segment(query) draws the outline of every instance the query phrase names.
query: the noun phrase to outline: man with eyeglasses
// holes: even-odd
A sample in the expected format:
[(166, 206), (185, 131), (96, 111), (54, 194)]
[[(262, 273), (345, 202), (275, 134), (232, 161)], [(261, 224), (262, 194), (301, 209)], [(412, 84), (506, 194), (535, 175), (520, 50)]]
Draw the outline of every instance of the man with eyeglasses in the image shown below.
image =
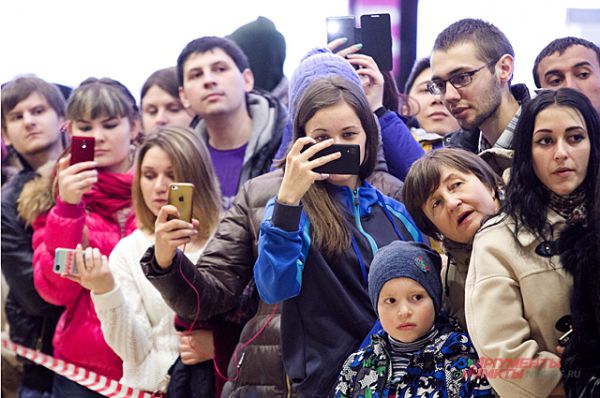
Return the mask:
[(576, 37), (563, 37), (552, 41), (542, 50), (536, 58), (533, 69), (534, 82), (538, 88), (549, 89), (557, 89), (563, 87), (569, 87), (580, 91), (588, 97), (600, 115), (600, 47), (590, 41)]
[(434, 95), (439, 95), (448, 109), (457, 120), (464, 132), (451, 140), (448, 146), (457, 146), (468, 150), (474, 146), (468, 142), (476, 139), (477, 154), (492, 147), (510, 149), (513, 133), (521, 111), (520, 105), (530, 99), (527, 87), (521, 84), (510, 87), (514, 69), (514, 51), (507, 37), (494, 25), (478, 19), (462, 19), (452, 24), (439, 34), (435, 42), (431, 58), (432, 78), (427, 88)]

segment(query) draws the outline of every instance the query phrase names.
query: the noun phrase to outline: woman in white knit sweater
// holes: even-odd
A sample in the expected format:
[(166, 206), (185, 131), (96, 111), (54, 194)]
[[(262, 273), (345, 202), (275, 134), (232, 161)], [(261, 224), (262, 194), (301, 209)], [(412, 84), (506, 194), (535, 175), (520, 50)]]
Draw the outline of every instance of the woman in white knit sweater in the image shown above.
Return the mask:
[(175, 218), (169, 223), (179, 223), (181, 228), (193, 228), (197, 231), (194, 238), (186, 244), (185, 253), (192, 262), (196, 262), (206, 242), (218, 223), (221, 209), (219, 188), (205, 144), (190, 129), (177, 127), (164, 127), (146, 138), (139, 149), (135, 164), (135, 174), (133, 186), (133, 199), (139, 228), (117, 244), (108, 260), (95, 249), (89, 248), (82, 252), (78, 249), (76, 259), (81, 284), (92, 291), (92, 299), (107, 343), (123, 359), (123, 384), (149, 391), (155, 391), (180, 353), (185, 364), (197, 363), (212, 356), (212, 335), (200, 337), (205, 344), (191, 348), (186, 334), (178, 336), (174, 326), (174, 313), (163, 300), (159, 292), (148, 282), (139, 264), (140, 259), (149, 246), (153, 245), (155, 235), (154, 224), (159, 210), (166, 204), (169, 184), (173, 182), (186, 182), (194, 184), (193, 201), (193, 224)]

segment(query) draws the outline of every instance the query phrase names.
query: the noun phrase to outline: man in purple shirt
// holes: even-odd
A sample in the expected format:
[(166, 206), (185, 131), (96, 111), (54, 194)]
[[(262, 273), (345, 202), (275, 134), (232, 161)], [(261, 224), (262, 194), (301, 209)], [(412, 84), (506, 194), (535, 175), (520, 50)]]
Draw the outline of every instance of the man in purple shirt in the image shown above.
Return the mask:
[(274, 98), (267, 94), (253, 91), (254, 79), (246, 56), (234, 42), (225, 38), (206, 36), (194, 40), (187, 44), (178, 57), (177, 67), (180, 95), (183, 104), (197, 114), (200, 119), (194, 129), (206, 140), (221, 187), (224, 210), (228, 208), (238, 190), (245, 181), (269, 171), (275, 154), (280, 143), (283, 130), (287, 121), (287, 114), (284, 107)]

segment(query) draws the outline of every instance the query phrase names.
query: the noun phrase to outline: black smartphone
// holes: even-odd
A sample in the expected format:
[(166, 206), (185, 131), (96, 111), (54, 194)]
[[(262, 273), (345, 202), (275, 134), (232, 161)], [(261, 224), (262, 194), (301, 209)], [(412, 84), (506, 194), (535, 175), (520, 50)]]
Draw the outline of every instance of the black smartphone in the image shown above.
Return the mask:
[(192, 202), (193, 194), (193, 184), (189, 183), (173, 183), (169, 185), (168, 196), (168, 204), (175, 206), (179, 210), (180, 219), (185, 221), (191, 224), (193, 206)]
[(393, 66), (392, 57), (392, 42), (391, 29), (390, 14), (383, 13), (381, 14), (365, 14), (360, 17), (361, 26), (360, 31), (360, 39), (363, 46), (361, 53), (371, 56), (375, 61), (381, 71), (391, 71)]
[(357, 32), (355, 18), (354, 16), (340, 16), (336, 17), (326, 17), (327, 29), (327, 43), (329, 43), (336, 39), (344, 37), (348, 40), (334, 51), (336, 52), (348, 47), (357, 43), (356, 32)]
[(73, 136), (71, 143), (71, 156), (70, 163), (71, 165), (82, 162), (89, 161), (93, 161), (94, 159), (95, 140), (94, 137), (89, 137)]
[[(360, 160), (360, 146), (355, 144), (334, 144), (317, 153), (308, 160), (311, 160), (337, 152), (341, 152), (341, 157), (312, 170), (319, 173), (336, 174), (346, 174), (357, 175), (359, 174)], [(304, 151), (314, 144), (305, 145), (302, 151)]]

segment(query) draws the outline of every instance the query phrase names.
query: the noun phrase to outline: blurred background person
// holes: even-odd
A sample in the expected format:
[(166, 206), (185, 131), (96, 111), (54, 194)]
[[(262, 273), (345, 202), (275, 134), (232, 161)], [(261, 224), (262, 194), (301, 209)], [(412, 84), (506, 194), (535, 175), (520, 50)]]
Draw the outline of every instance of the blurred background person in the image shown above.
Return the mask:
[[(457, 120), (453, 117), (445, 106), (440, 96), (431, 94), (428, 89), (428, 84), (432, 76), (430, 60), (428, 57), (419, 60), (415, 63), (405, 85), (404, 93), (409, 96), (409, 101), (406, 105), (406, 113), (413, 115), (407, 122), (413, 136), (420, 144), (427, 151), (444, 147), (451, 134), (461, 129)], [(409, 109), (414, 103), (417, 109)]]
[(145, 82), (141, 90), (141, 111), (142, 129), (145, 134), (150, 134), (162, 127), (168, 125), (184, 127), (189, 127), (194, 116), (192, 112), (184, 107), (179, 97), (179, 89), (175, 67), (160, 69), (151, 74)]
[(242, 49), (248, 59), (254, 78), (254, 88), (266, 91), (279, 100), (283, 105), (287, 105), (288, 101), (288, 80), (284, 74), (283, 68), (286, 57), (286, 44), (285, 37), (277, 30), (275, 25), (272, 21), (265, 17), (259, 16), (256, 20), (241, 26), (227, 37), (233, 41)]

